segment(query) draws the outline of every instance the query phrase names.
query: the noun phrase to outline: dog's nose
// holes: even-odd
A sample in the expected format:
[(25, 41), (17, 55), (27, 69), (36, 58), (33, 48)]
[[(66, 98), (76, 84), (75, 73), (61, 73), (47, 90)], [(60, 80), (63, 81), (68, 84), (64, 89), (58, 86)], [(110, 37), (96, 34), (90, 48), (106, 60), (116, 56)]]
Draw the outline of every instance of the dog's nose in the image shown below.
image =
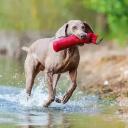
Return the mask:
[(85, 38), (87, 34), (85, 33), (86, 34), (81, 34), (81, 39), (84, 39)]

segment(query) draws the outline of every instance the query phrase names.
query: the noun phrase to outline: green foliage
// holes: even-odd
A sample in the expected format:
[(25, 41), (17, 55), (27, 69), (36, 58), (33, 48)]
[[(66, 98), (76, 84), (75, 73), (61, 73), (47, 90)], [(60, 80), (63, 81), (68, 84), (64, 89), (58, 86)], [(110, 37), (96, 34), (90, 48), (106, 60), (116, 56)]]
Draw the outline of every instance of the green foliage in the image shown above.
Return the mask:
[(61, 1), (57, 0), (0, 0), (0, 28), (3, 29), (14, 29), (22, 31), (27, 30), (40, 30), (47, 31), (52, 29), (53, 30), (57, 28), (58, 26), (59, 25), (66, 20), (64, 13), (61, 11), (60, 11), (63, 5)]
[[(128, 0), (75, 0), (0, 0), (0, 29), (8, 29), (12, 30), (13, 29), (21, 31), (32, 30), (50, 32), (55, 30), (65, 22), (71, 19), (78, 19), (85, 20), (91, 24), (93, 28), (102, 33), (106, 31), (108, 35), (108, 37), (116, 37), (116, 39), (120, 39), (122, 41), (126, 41), (128, 38), (128, 26), (127, 28), (128, 22)], [(105, 19), (98, 19), (99, 15), (104, 15)], [(107, 28), (106, 30), (105, 24), (101, 24), (107, 19)]]
[(110, 31), (110, 32), (112, 35), (117, 37), (123, 41), (126, 41), (124, 40), (128, 39), (128, 0), (99, 0), (101, 1), (97, 0), (88, 0), (90, 1), (83, 0), (83, 2), (85, 6), (90, 8), (98, 12), (98, 13), (102, 13), (106, 15), (107, 17), (109, 27)]

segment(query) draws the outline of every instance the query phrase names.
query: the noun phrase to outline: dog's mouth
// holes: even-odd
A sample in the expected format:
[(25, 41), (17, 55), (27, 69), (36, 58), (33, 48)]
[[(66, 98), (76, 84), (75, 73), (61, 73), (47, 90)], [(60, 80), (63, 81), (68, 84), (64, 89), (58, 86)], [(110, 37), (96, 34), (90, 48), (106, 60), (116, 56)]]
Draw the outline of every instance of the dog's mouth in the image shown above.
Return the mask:
[(81, 44), (77, 44), (80, 46), (84, 46), (84, 43), (79, 43)]
[(78, 34), (73, 34), (81, 40), (87, 38), (87, 33), (82, 33)]

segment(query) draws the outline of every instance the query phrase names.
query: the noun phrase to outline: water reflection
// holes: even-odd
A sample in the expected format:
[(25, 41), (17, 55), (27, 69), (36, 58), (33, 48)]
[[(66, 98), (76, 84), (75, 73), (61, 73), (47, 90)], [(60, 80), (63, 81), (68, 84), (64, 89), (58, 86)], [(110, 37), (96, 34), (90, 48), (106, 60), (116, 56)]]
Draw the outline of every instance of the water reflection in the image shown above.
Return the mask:
[(112, 115), (106, 115), (102, 114), (98, 115), (92, 115), (76, 114), (70, 114), (60, 113), (56, 113), (48, 112), (47, 115), (41, 117), (40, 122), (41, 123), (34, 124), (33, 121), (34, 120), (32, 116), (33, 115), (30, 115), (26, 116), (26, 124), (21, 124), (23, 125), (18, 126), (18, 128), (50, 128), (126, 128), (124, 127), (128, 125), (123, 122), (122, 122), (114, 116)]
[(47, 112), (49, 113), (45, 113), (41, 116), (33, 115), (29, 114), (24, 117), (24, 122), (25, 120), (24, 124), (22, 123), (18, 125), (23, 125), (27, 128), (31, 128), (33, 126), (37, 126), (35, 125), (39, 126), (43, 126), (49, 128), (53, 127), (57, 126), (55, 127), (62, 126), (66, 126), (64, 125), (68, 126), (67, 125), (66, 121), (67, 122), (65, 118), (64, 113), (59, 113)]

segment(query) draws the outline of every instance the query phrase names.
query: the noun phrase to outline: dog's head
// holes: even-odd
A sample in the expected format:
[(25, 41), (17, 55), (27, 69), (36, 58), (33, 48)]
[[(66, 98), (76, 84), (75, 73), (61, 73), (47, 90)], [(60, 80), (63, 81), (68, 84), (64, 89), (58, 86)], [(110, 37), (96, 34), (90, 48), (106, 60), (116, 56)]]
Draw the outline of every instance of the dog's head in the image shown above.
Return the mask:
[(89, 24), (88, 24), (85, 22), (78, 20), (71, 20), (69, 21), (62, 26), (56, 33), (56, 36), (57, 38), (62, 37), (68, 36), (73, 34), (79, 38), (80, 39), (81, 39), (85, 38), (88, 32), (92, 32), (93, 34), (93, 31)]

